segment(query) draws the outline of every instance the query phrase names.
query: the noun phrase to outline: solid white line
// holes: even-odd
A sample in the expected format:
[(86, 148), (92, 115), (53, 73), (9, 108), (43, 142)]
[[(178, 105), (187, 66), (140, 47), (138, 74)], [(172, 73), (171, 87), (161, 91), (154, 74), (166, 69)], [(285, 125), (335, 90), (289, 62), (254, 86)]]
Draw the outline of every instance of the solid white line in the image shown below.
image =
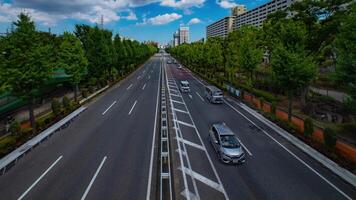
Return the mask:
[(107, 158), (107, 156), (105, 156), (101, 162), (101, 163), (95, 173), (86, 189), (81, 199), (82, 200), (84, 200), (85, 199), (87, 195), (90, 190), (90, 189), (96, 178), (101, 169)]
[(132, 86), (132, 84), (130, 84), (127, 89), (128, 91)]
[[(152, 175), (153, 161), (154, 156), (155, 138), (157, 122), (158, 108), (159, 99), (159, 95), (160, 81), (158, 81), (157, 88), (156, 107), (155, 118), (153, 132), (152, 142), (151, 149), (150, 165), (149, 170), (149, 174), (147, 186), (146, 196), (146, 200), (150, 200), (151, 188)], [(161, 72), (162, 68), (160, 66), (159, 77), (160, 79), (161, 77)]]
[(187, 114), (189, 112), (186, 111), (174, 108), (173, 109), (173, 110), (179, 112)]
[(187, 123), (179, 120), (173, 120), (179, 123), (180, 124), (190, 127), (194, 128), (196, 127), (192, 124)]
[(222, 192), (224, 191), (222, 186), (214, 181), (211, 180), (196, 172), (185, 167), (182, 167), (184, 168), (180, 170), (182, 170), (187, 174), (188, 174), (201, 182), (209, 186), (214, 189), (218, 190), (218, 191)]
[(23, 199), (30, 190), (45, 176), (57, 163), (61, 160), (63, 156), (60, 156), (42, 175), (25, 191), (18, 199), (19, 200)]
[(116, 101), (115, 101), (102, 113), (102, 115), (106, 115), (105, 114), (114, 104), (116, 104)]
[(182, 102), (174, 100), (171, 100), (172, 102), (176, 103), (185, 104)]
[(245, 145), (239, 140), (239, 141), (241, 145), (247, 152), (250, 156), (254, 156), (253, 155)]
[(193, 147), (204, 151), (206, 149), (204, 147), (200, 145), (195, 143), (188, 140), (183, 139), (178, 137), (178, 140), (188, 145)]
[(300, 158), (292, 152), (286, 147), (279, 142), (269, 134), (263, 129), (256, 124), (243, 114), (235, 108), (229, 103), (225, 100), (223, 101), (235, 111), (241, 115), (252, 124), (262, 131), (263, 133), (275, 142), (281, 147), (285, 150), (295, 158), (299, 161), (305, 166), (317, 175), (323, 180), (331, 186), (341, 194), (345, 197), (350, 200), (352, 200), (352, 198), (350, 197), (333, 184), (327, 179), (314, 169), (306, 163)]
[(204, 100), (198, 92), (195, 93), (200, 97), (200, 98), (204, 103), (205, 101)]
[(136, 100), (133, 105), (128, 114), (129, 115), (130, 115), (134, 108), (137, 102), (137, 100)]
[(144, 90), (146, 86), (146, 82), (142, 88), (142, 90)]

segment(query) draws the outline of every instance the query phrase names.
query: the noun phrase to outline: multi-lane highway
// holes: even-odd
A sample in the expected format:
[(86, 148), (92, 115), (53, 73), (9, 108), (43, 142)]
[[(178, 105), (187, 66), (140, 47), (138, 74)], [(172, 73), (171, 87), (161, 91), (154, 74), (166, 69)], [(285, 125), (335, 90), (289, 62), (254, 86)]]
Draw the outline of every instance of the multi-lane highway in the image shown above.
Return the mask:
[[(159, 134), (160, 114), (160, 94), (162, 78), (164, 76), (169, 112), (172, 162), (173, 190), (175, 199), (229, 199), (233, 200), (238, 199), (356, 199), (355, 189), (288, 142), (245, 110), (234, 100), (226, 98), (223, 104), (217, 105), (210, 104), (204, 97), (204, 86), (207, 84), (185, 68), (179, 70), (176, 64), (165, 64), (170, 57), (157, 54), (127, 78), (111, 88), (86, 106), (87, 110), (74, 120), (69, 127), (57, 133), (25, 156), (5, 174), (0, 177), (0, 199), (10, 200), (15, 199), (119, 199), (128, 200), (157, 199), (157, 166), (158, 146), (156, 142)], [(208, 127), (215, 122), (225, 122), (240, 139), (246, 154), (246, 163), (235, 166), (220, 163), (208, 140)], [(181, 94), (178, 85), (180, 80), (189, 80), (191, 92)]]
[(146, 199), (147, 187), (150, 174), (152, 143), (157, 110), (161, 63), (159, 55), (150, 59), (147, 63), (119, 84), (115, 86), (94, 101), (89, 104), (87, 110), (78, 117), (74, 121), (69, 127), (56, 134), (51, 138), (36, 148), (22, 159), (6, 173), (0, 177), (0, 199), (6, 200), (19, 199), (36, 199), (40, 200), (71, 199)]
[[(225, 99), (224, 103), (219, 105), (213, 105), (204, 98), (204, 89), (207, 83), (193, 75), (190, 71), (184, 68), (180, 69), (174, 64), (165, 64), (173, 116), (173, 130), (177, 130), (178, 145), (175, 157), (182, 158), (178, 165), (178, 171), (180, 182), (176, 188), (180, 188), (175, 193), (191, 199), (307, 199), (315, 200), (320, 199), (356, 199), (356, 189), (345, 183), (339, 178), (320, 164), (286, 141), (271, 129), (259, 121), (239, 106), (238, 102), (231, 99)], [(217, 122), (225, 122), (239, 138), (247, 156), (246, 163), (236, 166), (225, 165), (218, 161), (217, 155), (209, 142), (208, 135), (210, 126)], [(180, 80), (189, 80), (191, 92), (182, 94), (178, 89)]]

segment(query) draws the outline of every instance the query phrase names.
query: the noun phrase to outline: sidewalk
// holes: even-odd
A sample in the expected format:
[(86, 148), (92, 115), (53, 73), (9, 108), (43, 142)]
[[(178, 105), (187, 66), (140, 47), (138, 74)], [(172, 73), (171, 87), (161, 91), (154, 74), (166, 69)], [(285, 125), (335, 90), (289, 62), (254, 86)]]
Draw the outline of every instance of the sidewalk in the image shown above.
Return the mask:
[(333, 98), (333, 99), (342, 103), (348, 98), (348, 95), (346, 93), (338, 91), (325, 89), (318, 88), (314, 87), (310, 87), (310, 90), (321, 95), (327, 96)]

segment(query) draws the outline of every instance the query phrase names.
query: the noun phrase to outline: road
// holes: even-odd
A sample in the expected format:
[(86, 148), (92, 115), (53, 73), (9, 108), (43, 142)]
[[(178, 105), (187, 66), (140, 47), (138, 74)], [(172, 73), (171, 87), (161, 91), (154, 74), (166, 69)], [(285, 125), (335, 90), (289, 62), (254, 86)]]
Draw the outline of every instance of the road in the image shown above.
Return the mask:
[[(207, 102), (204, 97), (204, 88), (205, 82), (199, 79), (186, 69), (177, 69), (177, 65), (168, 63), (159, 55), (155, 55), (140, 68), (118, 84), (114, 86), (87, 105), (87, 110), (75, 119), (69, 127), (55, 134), (24, 157), (6, 173), (0, 177), (0, 199), (42, 199), (46, 200), (69, 199), (119, 199), (128, 200), (155, 199), (156, 192), (155, 188), (157, 167), (155, 158), (158, 147), (155, 143), (159, 130), (159, 104), (160, 76), (165, 77), (172, 124), (170, 135), (171, 143), (175, 143), (171, 150), (174, 159), (174, 163), (178, 163), (173, 170), (175, 175), (174, 180), (176, 199), (200, 199), (207, 200), (232, 199), (312, 199), (356, 199), (356, 190), (317, 162), (292, 145), (240, 107), (236, 101), (227, 99), (222, 105), (214, 105)], [(208, 140), (208, 129), (213, 122), (225, 122), (240, 139), (246, 152), (247, 160), (245, 164), (233, 166), (220, 163)], [(177, 84), (181, 80), (189, 80), (192, 92), (186, 94), (180, 94)]]
[(46, 199), (50, 200), (63, 199), (146, 199), (147, 185), (150, 174), (152, 144), (157, 107), (161, 66), (160, 56), (154, 56), (147, 63), (127, 78), (107, 91), (93, 102), (89, 104), (87, 110), (78, 117), (74, 121), (69, 127), (54, 135), (23, 158), (5, 174), (0, 177), (0, 199), (8, 200), (17, 199)]
[[(235, 100), (230, 100), (218, 105), (210, 104), (204, 97), (204, 87), (206, 83), (198, 78), (185, 68), (179, 70), (175, 64), (166, 64), (167, 78), (172, 108), (174, 125), (177, 132), (176, 139), (178, 137), (176, 158), (182, 157), (178, 169), (181, 181), (178, 193), (186, 198), (195, 199), (294, 199), (308, 199), (312, 200), (323, 199), (356, 199), (356, 189), (347, 184), (330, 171), (285, 140), (272, 130), (241, 108)], [(237, 166), (225, 165), (218, 161), (217, 156), (208, 140), (209, 126), (216, 122), (225, 122), (235, 133), (241, 141), (247, 156), (247, 163)], [(189, 80), (191, 92), (182, 94), (178, 90), (178, 85), (180, 80)]]

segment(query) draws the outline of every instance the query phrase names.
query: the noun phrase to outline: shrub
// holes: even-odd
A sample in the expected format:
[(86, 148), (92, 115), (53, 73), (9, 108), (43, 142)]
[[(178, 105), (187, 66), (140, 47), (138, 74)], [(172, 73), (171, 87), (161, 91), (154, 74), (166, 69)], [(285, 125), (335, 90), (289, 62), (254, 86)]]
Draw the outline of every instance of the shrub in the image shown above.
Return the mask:
[(61, 106), (60, 102), (56, 99), (53, 99), (51, 105), (52, 111), (55, 116), (58, 116), (61, 112)]
[(71, 105), (70, 101), (68, 97), (64, 96), (62, 102), (63, 106), (66, 111), (69, 111), (71, 109)]
[(46, 125), (44, 120), (43, 119), (39, 119), (37, 120), (36, 121), (36, 126), (38, 130), (42, 130), (45, 126)]
[(20, 123), (15, 120), (12, 122), (11, 123), (9, 128), (9, 132), (13, 134), (19, 134), (21, 130), (21, 128)]
[(331, 148), (335, 147), (337, 139), (337, 135), (336, 135), (335, 131), (329, 128), (326, 128), (324, 131), (324, 142), (327, 147)]
[(304, 121), (304, 134), (305, 136), (310, 137), (312, 135), (313, 131), (313, 122), (310, 118), (306, 118)]
[(93, 77), (89, 79), (88, 84), (91, 86), (96, 86), (97, 84), (97, 78)]
[(88, 97), (88, 90), (87, 89), (83, 89), (82, 92), (82, 97), (84, 98)]

